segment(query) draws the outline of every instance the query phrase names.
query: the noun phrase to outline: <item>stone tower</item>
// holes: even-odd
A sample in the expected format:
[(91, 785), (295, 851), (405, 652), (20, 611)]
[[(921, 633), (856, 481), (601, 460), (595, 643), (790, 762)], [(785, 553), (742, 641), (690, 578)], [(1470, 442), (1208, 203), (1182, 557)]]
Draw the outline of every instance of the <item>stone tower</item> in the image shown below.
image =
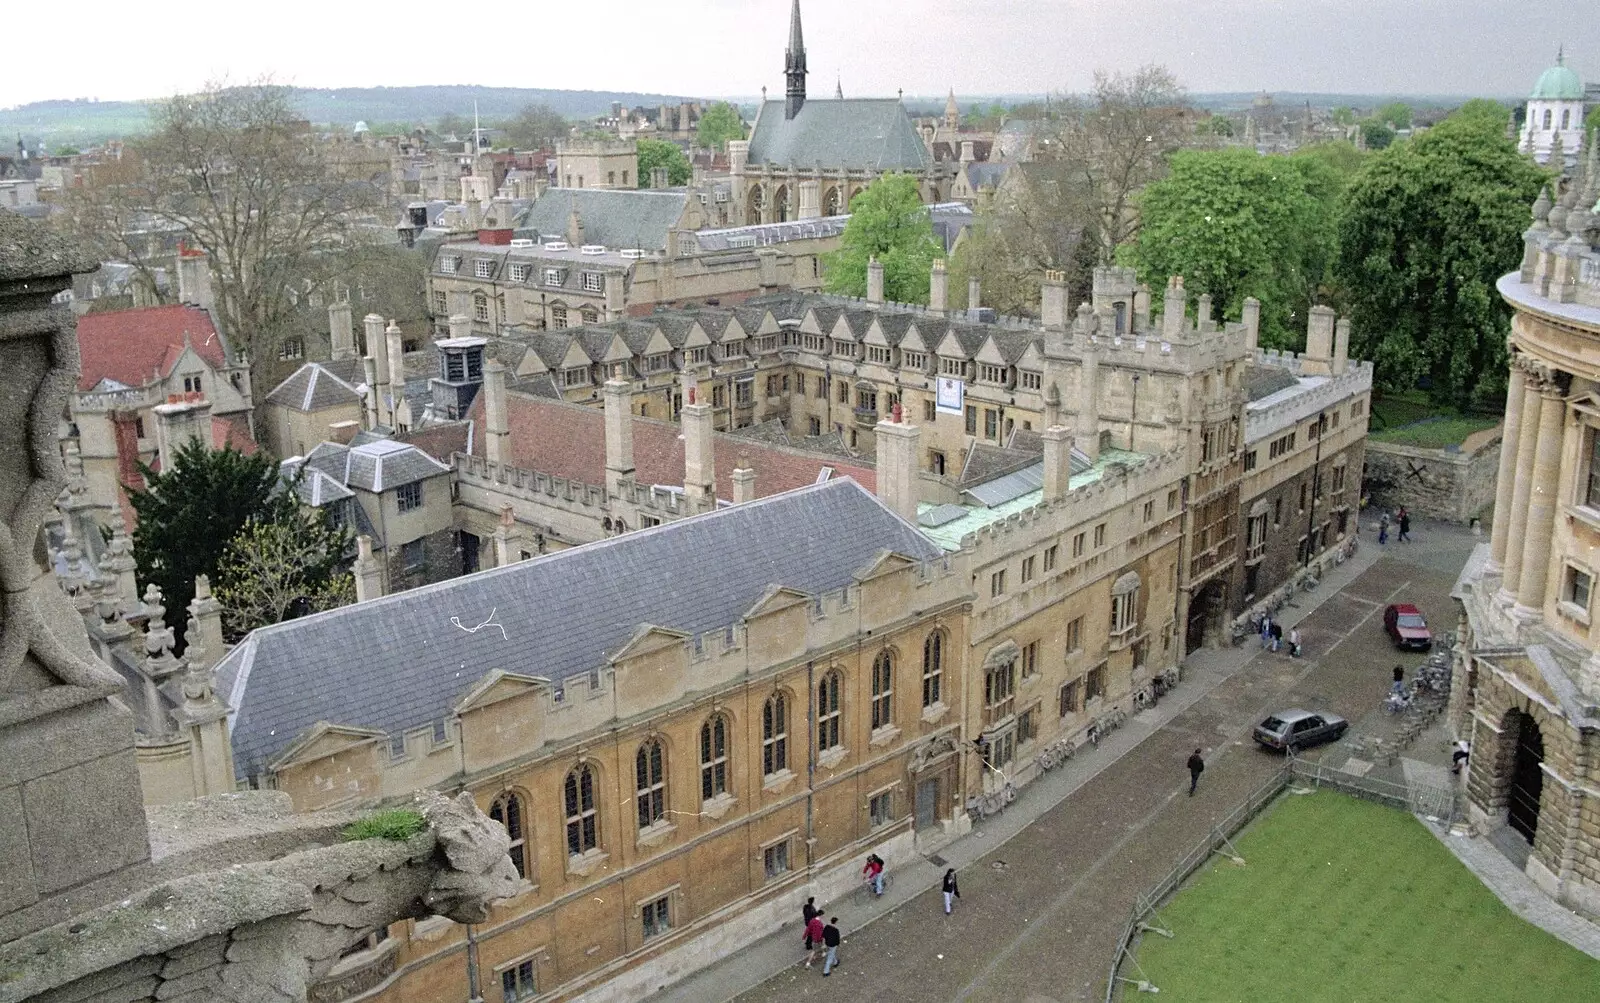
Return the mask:
[(799, 0), (793, 0), (789, 44), (785, 55), (786, 101), (785, 118), (790, 121), (797, 116), (806, 99), (806, 55), (803, 40)]

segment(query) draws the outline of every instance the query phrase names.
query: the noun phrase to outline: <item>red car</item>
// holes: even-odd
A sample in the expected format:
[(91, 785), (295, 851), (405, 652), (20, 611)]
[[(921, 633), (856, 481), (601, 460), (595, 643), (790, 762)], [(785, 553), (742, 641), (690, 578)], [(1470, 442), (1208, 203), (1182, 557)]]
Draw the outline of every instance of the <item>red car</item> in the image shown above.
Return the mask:
[(1413, 604), (1403, 603), (1388, 606), (1385, 610), (1384, 617), (1385, 629), (1397, 647), (1410, 650), (1430, 650), (1432, 643), (1431, 633), (1422, 613)]

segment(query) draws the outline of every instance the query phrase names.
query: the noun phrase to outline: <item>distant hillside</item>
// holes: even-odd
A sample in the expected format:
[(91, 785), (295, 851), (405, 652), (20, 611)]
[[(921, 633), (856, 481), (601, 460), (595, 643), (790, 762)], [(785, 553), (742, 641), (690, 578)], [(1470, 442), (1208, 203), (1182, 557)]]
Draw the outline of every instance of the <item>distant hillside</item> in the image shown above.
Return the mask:
[[(609, 111), (612, 102), (619, 101), (628, 107), (678, 103), (685, 98), (643, 93), (459, 86), (423, 86), (332, 89), (296, 89), (296, 99), (308, 120), (323, 127), (350, 128), (358, 121), (391, 125), (432, 123), (449, 112), (470, 120), (475, 100), (483, 120), (490, 121), (510, 116), (528, 103), (543, 102), (570, 118), (589, 118)], [(38, 102), (0, 110), (0, 136), (42, 136), (51, 149), (64, 145), (77, 145), (138, 134), (149, 126), (146, 102), (95, 101), (79, 99)]]

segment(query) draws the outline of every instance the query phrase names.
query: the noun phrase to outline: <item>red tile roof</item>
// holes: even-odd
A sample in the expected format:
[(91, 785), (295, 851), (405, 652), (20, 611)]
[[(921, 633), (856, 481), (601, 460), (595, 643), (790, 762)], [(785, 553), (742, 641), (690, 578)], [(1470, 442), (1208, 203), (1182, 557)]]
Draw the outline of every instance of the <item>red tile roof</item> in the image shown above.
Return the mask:
[[(605, 435), (602, 409), (512, 393), (507, 395), (510, 465), (590, 484), (605, 484)], [(824, 467), (832, 467), (835, 476), (849, 476), (870, 491), (876, 491), (875, 469), (824, 455), (772, 445), (719, 432), (713, 437), (717, 497), (731, 501), (733, 494), (731, 475), (743, 454), (756, 474), (756, 496), (763, 497), (813, 484)], [(637, 483), (682, 485), (684, 474), (684, 444), (677, 424), (633, 416), (633, 441)], [(472, 455), (484, 456), (484, 394), (479, 394), (468, 416), (481, 432), (474, 436)]]
[(431, 425), (395, 436), (396, 440), (414, 445), (429, 455), (448, 465), (454, 452), (468, 452), (469, 440), (473, 439), (473, 427), (468, 421), (462, 420)]
[(193, 349), (215, 370), (226, 366), (225, 350), (209, 312), (203, 309), (185, 305), (168, 305), (136, 309), (86, 314), (78, 319), (77, 333), (81, 362), (78, 390), (91, 390), (105, 377), (131, 387), (142, 387), (156, 376), (167, 377), (181, 355), (186, 334)]
[(247, 420), (242, 416), (230, 416), (211, 418), (212, 449), (219, 450), (230, 445), (237, 451), (246, 455), (253, 455), (258, 447), (252, 436)]

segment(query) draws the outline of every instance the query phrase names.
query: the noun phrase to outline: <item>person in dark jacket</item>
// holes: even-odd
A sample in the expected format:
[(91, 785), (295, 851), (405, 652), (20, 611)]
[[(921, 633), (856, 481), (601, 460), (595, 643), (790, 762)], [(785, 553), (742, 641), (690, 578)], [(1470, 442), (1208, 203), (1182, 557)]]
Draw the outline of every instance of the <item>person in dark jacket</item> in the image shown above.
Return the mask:
[(944, 876), (942, 886), (944, 909), (946, 915), (951, 915), (953, 899), (960, 897), (955, 868), (948, 868)]
[(1411, 520), (1408, 511), (1402, 506), (1398, 511), (1398, 529), (1397, 542), (1406, 543), (1410, 542), (1409, 535), (1411, 524)]
[(838, 964), (838, 949), (841, 942), (841, 934), (837, 925), (838, 917), (832, 917), (823, 929), (822, 936), (826, 951), (823, 973), (825, 977), (829, 975), (832, 968)]
[(822, 912), (815, 904), (815, 897), (808, 897), (802, 909), (803, 917), (803, 923), (808, 925), (811, 919)]
[(1197, 748), (1187, 760), (1187, 765), (1191, 778), (1189, 796), (1193, 796), (1195, 792), (1199, 778), (1205, 767), (1200, 748)]

